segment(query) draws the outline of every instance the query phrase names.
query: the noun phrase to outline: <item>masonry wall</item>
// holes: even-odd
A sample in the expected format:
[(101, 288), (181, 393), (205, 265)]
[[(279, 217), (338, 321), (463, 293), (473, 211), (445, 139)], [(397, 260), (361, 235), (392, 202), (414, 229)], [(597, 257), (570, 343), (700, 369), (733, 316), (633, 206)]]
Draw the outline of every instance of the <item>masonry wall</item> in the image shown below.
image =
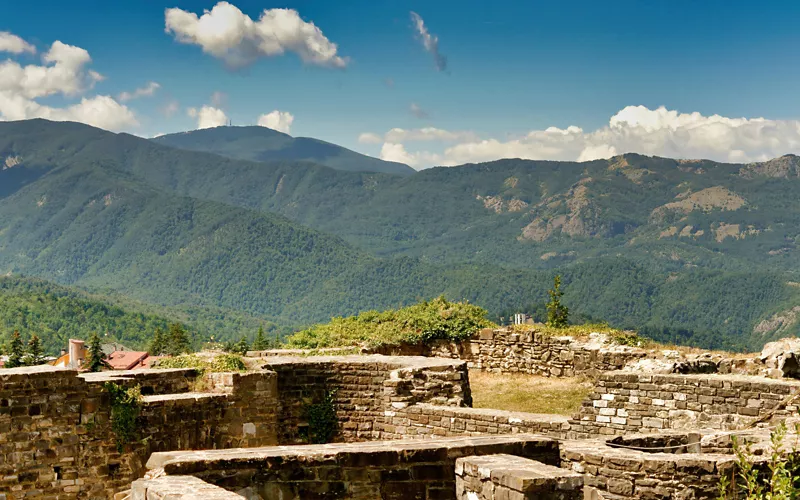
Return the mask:
[(406, 408), (387, 411), (381, 434), (381, 439), (436, 438), (450, 436), (470, 436), (533, 433), (560, 439), (569, 437), (570, 426), (568, 417), (559, 415), (522, 413), (488, 409), (462, 408), (424, 404), (417, 404)]
[(321, 401), (327, 392), (334, 394), (339, 426), (335, 439), (339, 441), (356, 441), (382, 438), (382, 427), (387, 411), (401, 409), (420, 402), (429, 402), (455, 407), (472, 405), (466, 363), (459, 361), (408, 357), (404, 358), (381, 356), (342, 356), (338, 357), (277, 357), (265, 359), (264, 367), (276, 372), (280, 406), (280, 421), (279, 438), (281, 443), (308, 443), (308, 430), (306, 412), (309, 404)]
[[(231, 377), (229, 391), (212, 394), (189, 393), (189, 384), (179, 379), (197, 377), (194, 371), (143, 371), (132, 374), (109, 372), (79, 376), (75, 370), (35, 367), (0, 370), (0, 492), (10, 499), (44, 496), (63, 498), (106, 498), (125, 488), (144, 472), (144, 462), (151, 452), (165, 450), (238, 446), (262, 446), (276, 443), (277, 409), (275, 373), (259, 373)], [(137, 426), (141, 436), (149, 439), (119, 447), (110, 425), (110, 400), (102, 386), (107, 381), (129, 386), (138, 382), (154, 391), (166, 389), (184, 391), (174, 394), (145, 396)]]
[[(502, 453), (528, 458), (552, 465), (558, 464), (558, 442), (540, 436), (521, 435), (517, 436), (490, 436), (439, 440), (348, 443), (267, 448), (242, 451), (189, 452), (182, 454), (153, 455), (150, 466), (161, 467), (166, 476), (196, 477), (210, 484), (234, 492), (248, 489), (266, 499), (311, 499), (335, 498), (349, 500), (451, 500), (455, 499), (455, 461), (461, 457)], [(141, 481), (139, 488), (147, 488), (147, 481)]]
[(374, 351), (386, 354), (418, 355), (461, 359), (467, 361), (469, 368), (500, 373), (524, 373), (558, 377), (569, 377), (583, 374), (595, 377), (602, 372), (621, 369), (629, 362), (645, 357), (647, 353), (640, 349), (623, 346), (612, 346), (578, 341), (570, 336), (561, 337), (544, 334), (536, 331), (518, 332), (509, 328), (499, 329), (484, 329), (478, 332), (471, 338), (459, 343), (439, 341), (428, 345), (422, 345), (378, 348)]
[(600, 376), (592, 393), (583, 403), (579, 412), (571, 422), (573, 430), (580, 436), (612, 435), (630, 432), (654, 432), (663, 429), (739, 429), (759, 419), (782, 418), (797, 413), (798, 403), (795, 397), (800, 393), (800, 381), (787, 379), (779, 380), (731, 375), (667, 375), (612, 372)]

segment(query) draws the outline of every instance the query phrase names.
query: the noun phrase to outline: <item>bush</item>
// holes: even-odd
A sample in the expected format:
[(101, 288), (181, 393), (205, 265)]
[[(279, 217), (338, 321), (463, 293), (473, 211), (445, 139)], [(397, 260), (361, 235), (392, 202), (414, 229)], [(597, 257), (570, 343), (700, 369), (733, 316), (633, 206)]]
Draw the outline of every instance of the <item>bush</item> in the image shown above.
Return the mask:
[(161, 359), (156, 367), (164, 369), (175, 368), (192, 368), (197, 370), (201, 375), (205, 373), (228, 372), (234, 371), (239, 372), (247, 371), (247, 367), (240, 356), (233, 354), (221, 354), (211, 358), (204, 357), (194, 354), (189, 355), (183, 355)]
[(449, 302), (443, 296), (433, 300), (423, 302), (401, 309), (381, 312), (368, 311), (349, 318), (337, 317), (332, 319), (330, 323), (318, 325), (290, 336), (287, 340), (288, 347), (313, 349), (333, 347), (364, 346), (373, 347), (382, 345), (415, 344), (424, 343), (439, 339), (458, 341), (468, 338), (478, 329), (494, 325), (485, 318), (487, 313), (484, 309), (466, 302)]

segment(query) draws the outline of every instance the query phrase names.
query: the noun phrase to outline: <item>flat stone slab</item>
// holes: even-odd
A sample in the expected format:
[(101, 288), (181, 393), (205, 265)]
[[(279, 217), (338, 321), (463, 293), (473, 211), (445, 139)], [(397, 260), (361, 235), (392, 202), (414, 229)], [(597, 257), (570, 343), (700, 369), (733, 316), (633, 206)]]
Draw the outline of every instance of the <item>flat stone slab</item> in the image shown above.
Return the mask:
[(521, 457), (504, 454), (473, 456), (457, 459), (455, 469), (456, 475), (462, 476), (471, 475), (484, 480), (490, 480), (495, 483), (520, 492), (529, 493), (549, 489), (577, 491), (583, 488), (584, 479), (583, 475), (533, 460)]
[(175, 500), (182, 499), (227, 500), (243, 500), (242, 496), (206, 482), (192, 476), (163, 476), (158, 478), (146, 480), (142, 479), (132, 482), (130, 500)]
[(182, 402), (193, 402), (216, 398), (227, 398), (229, 395), (222, 393), (209, 393), (190, 392), (186, 393), (179, 393), (143, 396), (142, 399), (143, 403), (147, 404), (168, 403), (172, 402), (179, 404)]
[(466, 364), (466, 361), (458, 359), (412, 356), (389, 356), (373, 354), (371, 355), (325, 356), (274, 356), (262, 358), (265, 368), (278, 365), (336, 363), (361, 364), (378, 364), (386, 366), (392, 369), (446, 369)]
[(160, 452), (151, 455), (147, 463), (147, 469), (163, 468), (167, 474), (189, 474), (222, 468), (252, 467), (260, 462), (266, 465), (273, 462), (283, 464), (290, 461), (301, 461), (306, 464), (316, 461), (338, 464), (368, 463), (377, 456), (383, 462), (407, 463), (421, 460), (428, 461), (482, 454), (493, 454), (505, 452), (512, 452), (524, 455), (558, 455), (558, 444), (557, 440), (534, 434), (514, 434), (491, 436), (438, 438), (423, 440), (400, 440), (308, 445), (278, 446), (216, 450)]

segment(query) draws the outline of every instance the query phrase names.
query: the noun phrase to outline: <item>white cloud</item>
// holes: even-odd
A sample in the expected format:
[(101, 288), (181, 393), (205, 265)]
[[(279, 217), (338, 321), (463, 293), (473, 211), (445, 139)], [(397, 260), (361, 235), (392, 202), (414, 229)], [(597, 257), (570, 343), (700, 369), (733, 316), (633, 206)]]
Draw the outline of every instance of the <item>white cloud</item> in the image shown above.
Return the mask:
[(474, 132), (464, 131), (449, 131), (433, 127), (422, 127), (424, 128), (411, 129), (394, 128), (390, 130), (382, 137), (373, 133), (362, 133), (359, 137), (359, 142), (364, 143), (378, 143), (382, 142), (397, 143), (402, 143), (418, 141), (430, 141), (459, 142), (477, 140), (477, 136)]
[(338, 55), (338, 47), (327, 38), (318, 27), (311, 22), (304, 22), (297, 11), (292, 9), (268, 9), (263, 11), (256, 22), (235, 6), (222, 0), (209, 11), (205, 10), (202, 16), (176, 8), (165, 10), (165, 31), (173, 35), (178, 42), (199, 45), (204, 52), (220, 59), (230, 66), (236, 68), (250, 65), (260, 57), (272, 57), (282, 55), (288, 51), (297, 54), (305, 63), (338, 68), (346, 67), (348, 60)]
[(16, 54), (21, 54), (26, 52), (32, 54), (36, 54), (36, 48), (18, 36), (6, 31), (0, 31), (0, 52), (6, 52)]
[(364, 144), (379, 144), (383, 142), (383, 138), (380, 135), (372, 133), (361, 133), (358, 138), (358, 142)]
[(388, 143), (389, 142), (383, 144), (380, 154), (381, 160), (403, 163), (412, 166), (416, 165), (418, 161), (416, 157), (407, 152), (402, 144)]
[(154, 81), (150, 81), (143, 87), (138, 88), (131, 92), (126, 91), (121, 93), (118, 97), (120, 101), (125, 102), (134, 99), (142, 97), (149, 97), (154, 95), (156, 91), (160, 88), (160, 84)]
[[(653, 110), (643, 106), (627, 106), (610, 118), (608, 125), (588, 133), (576, 125), (565, 128), (550, 127), (543, 130), (534, 130), (520, 137), (504, 140), (493, 138), (480, 139), (471, 132), (453, 132), (434, 128), (412, 130), (392, 129), (383, 137), (387, 156), (411, 158), (417, 165), (428, 166), (433, 164), (450, 165), (510, 158), (585, 161), (609, 157), (628, 152), (675, 158), (699, 158), (733, 162), (760, 161), (800, 150), (800, 120), (771, 120), (763, 118), (729, 118), (718, 115), (706, 116), (699, 113), (682, 113), (662, 107)], [(410, 152), (397, 146), (408, 142), (421, 140), (453, 141), (457, 143), (439, 153), (427, 151)], [(373, 144), (378, 136), (374, 134), (361, 134), (360, 142)]]
[(95, 71), (85, 69), (91, 60), (88, 52), (81, 48), (55, 41), (47, 52), (42, 55), (42, 65), (33, 64), (24, 66), (10, 59), (0, 63), (0, 120), (19, 120), (35, 118), (43, 118), (58, 121), (76, 121), (110, 130), (123, 130), (138, 126), (138, 122), (133, 111), (109, 96), (101, 95), (81, 98), (80, 102), (64, 107), (54, 107), (40, 104), (37, 99), (58, 95), (69, 97), (77, 96), (92, 88), (96, 82), (101, 81), (104, 77)]
[(447, 58), (439, 52), (438, 41), (439, 43), (438, 37), (430, 33), (425, 25), (423, 20), (420, 15), (412, 11), (410, 14), (418, 35), (423, 44), (424, 48), (433, 55), (436, 68), (440, 71), (444, 71), (447, 66)]
[(289, 135), (294, 116), (291, 113), (277, 110), (274, 110), (267, 114), (263, 114), (259, 116), (257, 124), (260, 126), (272, 129)]
[(197, 129), (201, 129), (225, 126), (228, 122), (228, 118), (224, 111), (212, 106), (204, 105), (199, 110), (195, 108), (188, 108), (187, 113), (189, 117), (197, 119)]

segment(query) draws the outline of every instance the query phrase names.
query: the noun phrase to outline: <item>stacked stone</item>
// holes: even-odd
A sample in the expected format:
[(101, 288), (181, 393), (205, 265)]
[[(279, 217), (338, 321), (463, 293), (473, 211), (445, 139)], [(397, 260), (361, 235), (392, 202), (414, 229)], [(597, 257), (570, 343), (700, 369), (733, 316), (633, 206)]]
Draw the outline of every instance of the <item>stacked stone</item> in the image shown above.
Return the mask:
[(570, 427), (567, 416), (535, 414), (486, 409), (462, 408), (424, 404), (417, 404), (404, 409), (386, 411), (386, 420), (383, 425), (381, 439), (401, 439), (409, 437), (424, 438), (433, 438), (447, 436), (471, 436), (499, 434), (534, 433), (556, 438), (568, 438)]
[(366, 356), (265, 358), (265, 367), (278, 373), (277, 385), (280, 396), (280, 422), (279, 439), (281, 443), (306, 443), (308, 439), (306, 412), (307, 404), (321, 401), (327, 393), (334, 393), (338, 424), (337, 441), (361, 441), (381, 438), (386, 411), (399, 410), (420, 402), (434, 402), (441, 404), (458, 406), (471, 404), (467, 368), (464, 362), (429, 358), (374, 356)]
[[(246, 489), (265, 498), (281, 498), (285, 500), (317, 498), (346, 498), (352, 500), (405, 500), (409, 499), (434, 500), (454, 499), (456, 477), (454, 473), (456, 460), (462, 457), (499, 454), (516, 455), (551, 465), (558, 464), (558, 442), (541, 436), (517, 435), (430, 440), (304, 445), (241, 450), (223, 450), (154, 454), (147, 465), (152, 469), (162, 469), (166, 477), (194, 476), (209, 484), (234, 492)], [(140, 488), (149, 488), (148, 481), (141, 481)], [(175, 496), (175, 500), (191, 497)]]
[[(239, 446), (261, 446), (277, 443), (277, 392), (274, 373), (230, 374), (230, 389), (227, 393), (205, 394), (187, 392), (192, 378), (198, 375), (192, 370), (145, 370), (133, 372), (106, 372), (80, 375), (74, 371), (45, 366), (0, 370), (0, 492), (9, 500), (38, 496), (56, 498), (104, 498), (124, 489), (143, 473), (145, 460), (152, 451)], [(140, 437), (148, 439), (127, 444), (118, 450), (117, 438), (110, 426), (110, 400), (102, 385), (109, 381), (128, 387), (139, 384), (145, 392), (155, 393), (162, 390), (177, 390), (177, 394), (154, 394), (145, 396), (137, 425)]]
[(577, 473), (521, 457), (502, 454), (497, 455), (474, 456), (457, 459), (455, 467), (456, 481), (456, 499), (461, 500), (580, 500), (584, 498), (583, 489), (584, 477)]
[(720, 475), (730, 475), (735, 465), (735, 456), (728, 454), (695, 454), (652, 453), (627, 449), (611, 447), (600, 441), (566, 441), (561, 444), (561, 466), (585, 475), (585, 485), (628, 499), (697, 498), (717, 498)]
[(779, 380), (733, 375), (661, 375), (612, 372), (601, 375), (591, 395), (584, 401), (579, 413), (571, 423), (579, 436), (614, 435), (629, 432), (656, 432), (662, 429), (739, 429), (761, 418), (784, 418), (798, 411), (794, 396), (800, 394), (800, 380)]

